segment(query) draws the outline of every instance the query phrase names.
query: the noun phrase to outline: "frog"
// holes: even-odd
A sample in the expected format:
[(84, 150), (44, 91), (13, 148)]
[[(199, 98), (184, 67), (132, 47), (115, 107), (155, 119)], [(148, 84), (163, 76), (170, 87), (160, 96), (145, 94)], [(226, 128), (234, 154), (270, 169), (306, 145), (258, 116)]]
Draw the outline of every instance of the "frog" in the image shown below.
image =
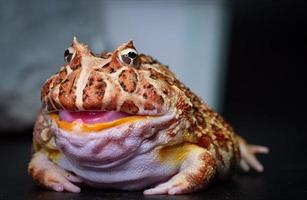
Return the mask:
[(32, 156), (28, 165), (28, 173), (39, 185), (54, 191), (79, 193), (82, 186), (93, 187), (99, 189), (114, 189), (126, 191), (142, 190), (144, 195), (157, 195), (161, 194), (170, 195), (187, 194), (207, 188), (213, 182), (233, 176), (239, 170), (247, 171), (251, 168), (259, 172), (264, 171), (262, 166), (255, 154), (268, 153), (269, 149), (265, 146), (248, 144), (243, 138), (235, 133), (233, 129), (223, 118), (177, 78), (170, 68), (152, 57), (138, 52), (132, 40), (120, 45), (112, 52), (93, 53), (87, 45), (80, 42), (74, 37), (71, 45), (64, 52), (65, 63), (61, 66), (59, 71), (46, 80), (41, 91), (41, 99), (42, 105), (37, 117), (33, 131)]

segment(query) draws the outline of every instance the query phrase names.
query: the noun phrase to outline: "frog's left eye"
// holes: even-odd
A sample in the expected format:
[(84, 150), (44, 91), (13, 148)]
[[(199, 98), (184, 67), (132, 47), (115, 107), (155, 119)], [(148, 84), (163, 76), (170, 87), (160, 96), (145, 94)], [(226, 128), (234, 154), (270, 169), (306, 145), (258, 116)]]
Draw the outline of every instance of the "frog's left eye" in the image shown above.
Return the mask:
[(75, 54), (75, 52), (76, 52), (74, 48), (70, 47), (66, 49), (64, 53), (64, 58), (65, 62), (69, 63), (73, 58)]
[(131, 48), (127, 48), (120, 52), (119, 57), (120, 61), (128, 65), (135, 65), (136, 63), (137, 58), (138, 54), (136, 50)]

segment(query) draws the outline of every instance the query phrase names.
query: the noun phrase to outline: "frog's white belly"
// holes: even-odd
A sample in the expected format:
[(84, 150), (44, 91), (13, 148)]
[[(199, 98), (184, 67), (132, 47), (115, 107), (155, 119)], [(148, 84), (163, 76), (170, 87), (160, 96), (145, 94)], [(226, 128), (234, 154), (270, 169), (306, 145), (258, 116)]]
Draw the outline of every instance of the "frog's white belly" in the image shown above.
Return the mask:
[(73, 172), (84, 179), (84, 182), (91, 186), (103, 188), (113, 188), (127, 190), (132, 190), (143, 189), (149, 186), (160, 182), (165, 181), (178, 172), (179, 167), (175, 165), (160, 163), (159, 159), (157, 156), (157, 151), (153, 149), (153, 151), (146, 153), (138, 155), (126, 161), (115, 166), (106, 167), (106, 165), (99, 166), (96, 162), (94, 166), (81, 166), (73, 161), (66, 158), (64, 154), (61, 157), (58, 164), (65, 169)]
[(55, 125), (53, 128), (55, 135), (55, 142), (56, 146), (62, 153), (57, 163), (63, 168), (73, 172), (84, 179), (86, 183), (93, 186), (131, 190), (142, 189), (148, 186), (165, 180), (179, 171), (179, 166), (166, 162), (161, 162), (159, 154), (159, 149), (164, 145), (168, 143), (170, 139), (166, 133), (167, 129), (163, 129), (170, 121), (174, 116), (167, 116), (157, 117), (151, 119), (139, 121), (133, 124), (128, 123), (97, 132), (93, 132), (82, 134), (71, 133), (59, 128)]

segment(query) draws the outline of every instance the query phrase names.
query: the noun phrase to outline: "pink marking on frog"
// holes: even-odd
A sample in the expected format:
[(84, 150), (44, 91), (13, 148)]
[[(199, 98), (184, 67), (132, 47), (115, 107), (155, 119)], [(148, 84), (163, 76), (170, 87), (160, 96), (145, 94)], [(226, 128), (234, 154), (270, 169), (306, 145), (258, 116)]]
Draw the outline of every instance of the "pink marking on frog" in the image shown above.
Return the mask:
[(71, 112), (63, 110), (58, 112), (61, 120), (65, 121), (70, 123), (79, 119), (83, 121), (85, 123), (92, 124), (99, 123), (108, 122), (122, 118), (130, 116), (130, 114), (125, 113), (121, 112), (111, 111), (89, 111)]

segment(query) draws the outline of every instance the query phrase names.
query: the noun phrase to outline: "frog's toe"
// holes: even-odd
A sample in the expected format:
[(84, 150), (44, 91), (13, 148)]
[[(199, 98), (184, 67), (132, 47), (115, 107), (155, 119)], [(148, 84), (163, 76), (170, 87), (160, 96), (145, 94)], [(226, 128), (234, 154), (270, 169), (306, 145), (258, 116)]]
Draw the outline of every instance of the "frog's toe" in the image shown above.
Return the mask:
[(185, 174), (181, 174), (179, 173), (166, 182), (162, 183), (158, 185), (153, 188), (148, 189), (144, 191), (144, 194), (147, 195), (170, 194), (168, 195), (182, 194), (191, 192), (194, 189), (192, 188), (196, 189), (195, 185), (186, 179)]
[(254, 154), (260, 154), (258, 153), (262, 154), (266, 154), (269, 153), (269, 148), (265, 146), (255, 145), (249, 145), (249, 147), (250, 151)]
[(81, 189), (73, 183), (78, 183), (82, 182), (82, 180), (71, 173), (67, 171), (52, 163), (49, 163), (49, 167), (45, 169), (45, 176), (42, 181), (45, 186), (50, 189), (57, 191), (66, 191), (70, 192), (77, 193), (81, 191)]
[[(79, 193), (81, 190), (81, 189), (66, 178), (68, 177), (64, 175), (56, 172), (57, 171), (48, 171), (50, 172), (46, 172), (46, 176), (43, 184), (48, 188), (59, 192), (66, 191), (75, 193)], [(70, 178), (72, 177), (74, 176), (70, 176)]]
[(65, 191), (77, 193), (81, 191), (81, 189), (76, 185), (73, 183), (79, 183), (83, 181), (78, 177), (67, 171), (61, 168), (57, 165), (56, 164), (51, 162), (44, 153), (38, 152), (33, 156), (33, 157), (30, 163), (29, 164), (28, 170), (30, 175), (41, 185), (49, 189), (60, 192)]
[(244, 171), (248, 171), (250, 167), (259, 172), (262, 172), (264, 169), (262, 165), (256, 157), (256, 154), (265, 154), (269, 153), (269, 148), (264, 146), (250, 144), (246, 143), (246, 141), (241, 138), (239, 138), (239, 144), (241, 155), (241, 159), (240, 166)]
[(145, 190), (143, 193), (145, 194), (143, 195), (152, 195), (167, 194), (172, 195), (179, 194), (183, 194), (189, 192), (189, 187), (187, 182), (172, 183), (171, 181), (169, 182), (163, 183), (153, 188)]

